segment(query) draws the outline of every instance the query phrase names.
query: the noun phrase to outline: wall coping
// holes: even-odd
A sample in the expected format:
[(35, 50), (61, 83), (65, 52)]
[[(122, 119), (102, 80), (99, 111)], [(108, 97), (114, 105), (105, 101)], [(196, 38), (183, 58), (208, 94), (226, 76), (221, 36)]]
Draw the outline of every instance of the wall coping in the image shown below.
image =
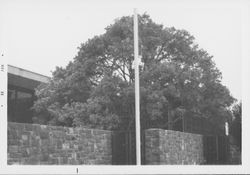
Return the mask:
[(8, 122), (8, 126), (9, 124), (12, 125), (27, 125), (38, 126), (42, 128), (50, 127), (52, 128), (56, 128), (69, 129), (73, 129), (80, 130), (78, 129), (83, 130), (98, 131), (103, 132), (112, 133), (112, 131), (108, 130), (97, 129), (93, 128), (77, 127), (67, 127), (63, 126), (47, 125), (36, 124), (28, 123), (22, 123), (12, 122)]
[(157, 130), (162, 131), (166, 131), (166, 130), (159, 128), (150, 128), (145, 130), (147, 131), (150, 130), (148, 131)]
[(176, 133), (185, 134), (187, 134), (185, 135), (190, 134), (198, 136), (202, 136), (204, 135), (193, 133), (186, 132), (171, 130), (166, 130), (159, 128), (148, 128), (150, 129), (146, 129), (146, 131), (158, 131), (166, 133), (169, 132)]
[(187, 135), (194, 135), (199, 136), (203, 136), (203, 135), (195, 133), (185, 132), (180, 131), (168, 130), (163, 130), (166, 132), (174, 132)]

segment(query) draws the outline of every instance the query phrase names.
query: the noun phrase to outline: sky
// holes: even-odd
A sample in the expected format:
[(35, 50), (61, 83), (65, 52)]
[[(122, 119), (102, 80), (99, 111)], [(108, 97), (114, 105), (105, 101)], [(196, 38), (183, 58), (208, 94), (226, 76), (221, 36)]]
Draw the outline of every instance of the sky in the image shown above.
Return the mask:
[(83, 43), (93, 36), (103, 34), (107, 26), (113, 23), (116, 18), (133, 14), (133, 9), (136, 8), (140, 14), (146, 12), (157, 23), (162, 24), (166, 27), (174, 27), (178, 29), (185, 29), (196, 38), (195, 42), (212, 56), (216, 65), (222, 73), (222, 83), (228, 87), (233, 97), (239, 100), (242, 98), (241, 94), (242, 82), (241, 78), (242, 58), (242, 40), (243, 36), (242, 31), (243, 20), (242, 15), (242, 5), (236, 1), (202, 1), (188, 1), (153, 0), (135, 1), (130, 0), (124, 1), (118, 1), (110, 0), (102, 1), (94, 0), (90, 1), (78, 0), (73, 1), (65, 0), (8, 0), (0, 2), (0, 45), (1, 51), (7, 59), (8, 64), (49, 76), (56, 66), (60, 66), (65, 67), (75, 56), (81, 43)]

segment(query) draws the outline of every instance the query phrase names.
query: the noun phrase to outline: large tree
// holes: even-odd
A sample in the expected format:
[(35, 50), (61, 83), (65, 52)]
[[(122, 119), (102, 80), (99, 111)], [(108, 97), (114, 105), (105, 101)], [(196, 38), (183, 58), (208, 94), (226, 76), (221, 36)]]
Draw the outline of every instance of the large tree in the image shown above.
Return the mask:
[[(134, 57), (133, 52), (133, 19), (130, 15), (118, 19), (112, 24), (107, 27), (105, 33), (95, 37), (80, 45), (77, 56), (64, 68), (58, 66), (54, 72), (50, 83), (41, 85), (36, 89), (36, 94), (38, 98), (33, 107), (36, 113), (33, 121), (37, 123), (71, 126), (83, 126), (107, 129), (134, 129), (134, 78), (133, 61)], [(184, 116), (192, 116), (197, 115), (208, 119), (218, 124), (222, 124), (227, 119), (228, 107), (233, 103), (234, 98), (230, 96), (229, 90), (221, 84), (222, 74), (216, 67), (210, 55), (204, 50), (199, 48), (195, 42), (194, 37), (185, 30), (178, 30), (173, 27), (169, 28), (155, 23), (151, 19), (147, 14), (139, 16), (139, 48), (143, 64), (140, 68), (140, 80), (141, 118), (142, 128), (158, 127), (171, 129), (174, 121)]]

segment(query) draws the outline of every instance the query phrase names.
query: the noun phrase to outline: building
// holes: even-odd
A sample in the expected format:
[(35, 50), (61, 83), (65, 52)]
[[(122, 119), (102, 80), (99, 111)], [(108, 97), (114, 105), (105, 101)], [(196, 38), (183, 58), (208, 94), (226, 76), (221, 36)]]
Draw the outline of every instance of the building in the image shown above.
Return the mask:
[(39, 84), (44, 83), (48, 83), (50, 78), (46, 76), (33, 72), (20, 68), (14, 66), (8, 65), (8, 121), (12, 122), (27, 123), (31, 123), (32, 121), (32, 112), (31, 108), (33, 105), (35, 98), (35, 89)]

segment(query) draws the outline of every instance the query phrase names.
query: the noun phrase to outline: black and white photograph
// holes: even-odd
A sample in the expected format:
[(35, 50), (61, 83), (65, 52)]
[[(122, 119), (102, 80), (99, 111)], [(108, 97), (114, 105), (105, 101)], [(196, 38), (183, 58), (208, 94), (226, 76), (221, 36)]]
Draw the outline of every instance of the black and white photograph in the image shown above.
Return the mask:
[[(242, 109), (247, 110), (249, 92), (243, 94), (243, 90), (250, 86), (244, 78), (249, 71), (245, 70), (246, 66), (246, 42), (249, 38), (249, 10), (250, 4), (246, 1), (176, 1), (150, 0), (146, 1), (82, 0), (71, 1), (67, 0), (2, 0), (0, 4), (0, 26), (1, 86), (1, 153), (1, 163), (6, 170), (22, 169), (20, 172), (27, 172), (27, 166), (36, 169), (49, 166), (48, 170), (54, 168), (53, 172), (57, 172), (57, 167), (73, 168), (65, 172), (88, 173), (83, 167), (94, 167), (96, 171), (101, 172), (101, 166), (105, 169), (121, 167), (120, 172), (123, 173), (122, 167), (145, 169), (144, 173), (156, 173), (152, 170), (160, 165), (165, 173), (169, 173), (190, 167), (203, 169), (202, 168), (217, 167), (220, 172), (238, 171), (247, 174), (245, 167), (249, 166), (248, 149), (249, 144), (247, 136), (249, 121), (247, 114)], [(168, 172), (164, 167), (171, 167)], [(210, 171), (216, 172), (216, 168)], [(186, 173), (192, 173), (191, 169)]]

